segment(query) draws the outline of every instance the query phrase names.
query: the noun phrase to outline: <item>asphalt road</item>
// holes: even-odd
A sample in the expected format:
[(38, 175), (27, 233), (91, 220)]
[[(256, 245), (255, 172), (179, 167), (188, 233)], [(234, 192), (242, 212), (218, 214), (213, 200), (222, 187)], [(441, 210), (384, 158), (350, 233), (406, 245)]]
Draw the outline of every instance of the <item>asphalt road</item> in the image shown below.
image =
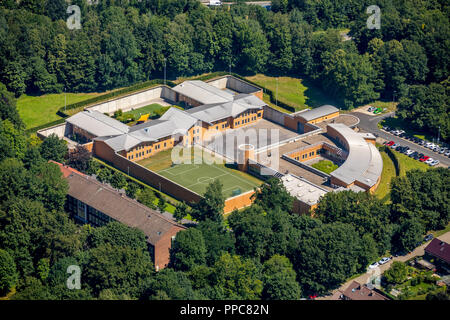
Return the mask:
[(362, 113), (358, 112), (354, 112), (350, 114), (357, 116), (360, 120), (358, 127), (362, 130), (376, 134), (379, 137), (388, 141), (393, 141), (403, 146), (407, 146), (413, 150), (417, 151), (426, 155), (436, 160), (439, 160), (442, 165), (446, 166), (450, 166), (450, 158), (432, 151), (430, 149), (426, 148), (408, 140), (401, 138), (389, 133), (379, 129), (378, 127), (378, 123), (385, 118), (389, 117), (395, 113), (390, 113), (378, 116), (372, 116)]
[[(354, 280), (362, 284), (368, 283), (371, 278), (376, 274), (380, 275), (390, 267), (393, 261), (405, 262), (413, 258), (418, 256), (422, 256), (425, 254), (424, 250), (426, 246), (430, 243), (430, 240), (415, 249), (410, 253), (404, 256), (395, 257), (387, 263), (378, 267), (377, 273), (375, 273), (375, 269), (370, 269), (364, 274), (354, 279), (350, 280), (343, 284), (340, 288), (333, 291), (332, 293), (334, 293), (338, 290), (344, 291)], [(450, 231), (436, 238), (449, 243), (450, 241)], [(332, 294), (324, 297), (319, 298), (318, 300), (328, 300), (332, 298)]]

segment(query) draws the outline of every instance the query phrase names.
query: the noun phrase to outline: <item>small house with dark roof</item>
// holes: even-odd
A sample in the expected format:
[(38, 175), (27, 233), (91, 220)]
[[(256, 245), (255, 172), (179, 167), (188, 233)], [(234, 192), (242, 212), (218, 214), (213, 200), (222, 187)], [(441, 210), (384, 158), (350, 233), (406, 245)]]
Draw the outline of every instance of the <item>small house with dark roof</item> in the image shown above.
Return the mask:
[(377, 301), (390, 300), (390, 299), (378, 292), (373, 288), (366, 284), (362, 285), (356, 281), (353, 281), (346, 290), (342, 291), (338, 291), (333, 297), (334, 299), (341, 300), (368, 300)]
[(433, 263), (440, 266), (447, 270), (450, 270), (450, 244), (447, 243), (437, 238), (435, 238), (428, 244), (424, 250), (425, 251), (425, 255), (428, 260), (435, 260)]
[(80, 174), (75, 171), (68, 170), (65, 166), (60, 166), (69, 185), (68, 198), (66, 204), (66, 209), (74, 219), (83, 224), (90, 224), (93, 226), (102, 226), (112, 221), (118, 221), (130, 227), (136, 228), (140, 230), (144, 233), (149, 246), (150, 253), (154, 262), (156, 270), (162, 269), (168, 265), (170, 258), (170, 250), (172, 242), (178, 232), (187, 228), (165, 217), (157, 211), (149, 208), (130, 198), (105, 184), (99, 182), (95, 178)]

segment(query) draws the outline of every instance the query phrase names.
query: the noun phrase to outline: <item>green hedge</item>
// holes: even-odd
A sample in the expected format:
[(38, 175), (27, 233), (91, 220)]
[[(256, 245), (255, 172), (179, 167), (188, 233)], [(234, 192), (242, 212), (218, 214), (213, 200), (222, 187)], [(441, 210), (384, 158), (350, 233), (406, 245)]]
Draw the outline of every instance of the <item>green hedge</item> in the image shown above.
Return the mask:
[(295, 108), (291, 106), (280, 101), (276, 101), (276, 95), (273, 91), (262, 86), (237, 74), (233, 73), (225, 72), (221, 71), (223, 72), (215, 72), (210, 74), (197, 77), (191, 79), (205, 81), (218, 77), (224, 76), (227, 75), (231, 75), (235, 77), (251, 84), (258, 87), (262, 88), (264, 93), (265, 93), (269, 96), (270, 100), (270, 102), (275, 104), (275, 103), (280, 107), (285, 109), (291, 112), (295, 112), (296, 110)]
[(396, 172), (396, 176), (400, 176), (401, 168), (400, 162), (399, 161), (394, 151), (389, 147), (383, 146), (379, 148), (379, 151), (383, 151), (386, 152), (386, 153), (393, 162)]
[[(110, 100), (116, 98), (139, 91), (143, 89), (151, 88), (151, 87), (164, 84), (164, 80), (156, 79), (140, 83), (118, 90), (89, 99), (79, 102), (68, 105), (59, 109), (58, 113), (64, 116), (70, 115), (66, 112), (75, 109), (81, 109), (93, 104), (103, 101)], [(166, 81), (166, 85), (170, 87), (177, 86), (174, 82), (170, 81)], [(74, 114), (71, 111), (70, 114)]]

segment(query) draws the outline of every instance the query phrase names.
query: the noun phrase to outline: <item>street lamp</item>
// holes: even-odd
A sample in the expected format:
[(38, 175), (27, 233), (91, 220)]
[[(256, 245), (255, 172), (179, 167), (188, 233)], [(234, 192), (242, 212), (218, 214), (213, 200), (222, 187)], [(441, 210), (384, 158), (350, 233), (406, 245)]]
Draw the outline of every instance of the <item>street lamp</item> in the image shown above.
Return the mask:
[(278, 89), (278, 76), (276, 79), (276, 106), (278, 106), (277, 103)]
[(66, 87), (64, 87), (65, 99), (65, 113), (66, 111), (67, 100), (66, 97)]
[(164, 56), (164, 85), (166, 85), (166, 62), (167, 60)]

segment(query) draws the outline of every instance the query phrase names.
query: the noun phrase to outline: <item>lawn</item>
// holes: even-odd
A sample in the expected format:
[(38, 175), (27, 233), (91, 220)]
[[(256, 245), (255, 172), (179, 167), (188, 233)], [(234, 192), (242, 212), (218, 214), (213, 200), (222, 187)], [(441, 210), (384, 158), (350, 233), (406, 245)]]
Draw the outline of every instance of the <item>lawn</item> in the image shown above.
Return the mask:
[(376, 196), (386, 202), (390, 201), (390, 187), (391, 179), (396, 176), (396, 173), (394, 164), (386, 152), (380, 152), (383, 162), (383, 169), (380, 183), (375, 193)]
[(406, 175), (406, 172), (414, 169), (418, 169), (424, 171), (428, 170), (431, 167), (419, 161), (409, 157), (401, 153), (394, 151), (399, 161), (400, 165), (400, 175), (402, 176)]
[(150, 114), (152, 115), (155, 111), (160, 109), (164, 107), (163, 106), (159, 104), (154, 103), (140, 108), (125, 112), (124, 111), (124, 115), (131, 114), (136, 118), (134, 119), (138, 119), (141, 115)]
[(338, 168), (338, 165), (334, 164), (332, 161), (326, 160), (322, 160), (318, 162), (311, 165), (313, 167), (325, 173), (329, 174)]
[[(48, 94), (40, 96), (31, 96), (24, 94), (17, 101), (17, 106), (19, 113), (27, 128), (39, 126), (62, 118), (56, 114), (58, 110), (65, 105), (65, 96), (64, 92), (59, 94)], [(99, 93), (67, 93), (67, 105), (89, 99), (101, 94)]]
[[(197, 193), (201, 195), (205, 193), (207, 185), (217, 179), (223, 184), (223, 193), (227, 198), (237, 194), (234, 193), (238, 190), (242, 193), (252, 190), (256, 187), (261, 185), (262, 181), (252, 176), (227, 165), (214, 163), (208, 164), (202, 161), (201, 152), (199, 157), (197, 152), (192, 152), (195, 148), (185, 149), (191, 154), (186, 156), (192, 160), (190, 164), (183, 163), (174, 165), (171, 158), (172, 150), (163, 151), (151, 157), (138, 162), (141, 165)], [(201, 149), (196, 148), (197, 151), (201, 151)], [(206, 157), (207, 153), (202, 156)]]
[(293, 107), (298, 111), (307, 108), (312, 108), (321, 106), (325, 104), (335, 104), (335, 102), (325, 97), (327, 97), (325, 93), (310, 82), (304, 79), (289, 77), (272, 77), (260, 74), (245, 78), (263, 87), (264, 87), (272, 91), (276, 96), (277, 90), (277, 81), (278, 83), (278, 101), (282, 102)]

